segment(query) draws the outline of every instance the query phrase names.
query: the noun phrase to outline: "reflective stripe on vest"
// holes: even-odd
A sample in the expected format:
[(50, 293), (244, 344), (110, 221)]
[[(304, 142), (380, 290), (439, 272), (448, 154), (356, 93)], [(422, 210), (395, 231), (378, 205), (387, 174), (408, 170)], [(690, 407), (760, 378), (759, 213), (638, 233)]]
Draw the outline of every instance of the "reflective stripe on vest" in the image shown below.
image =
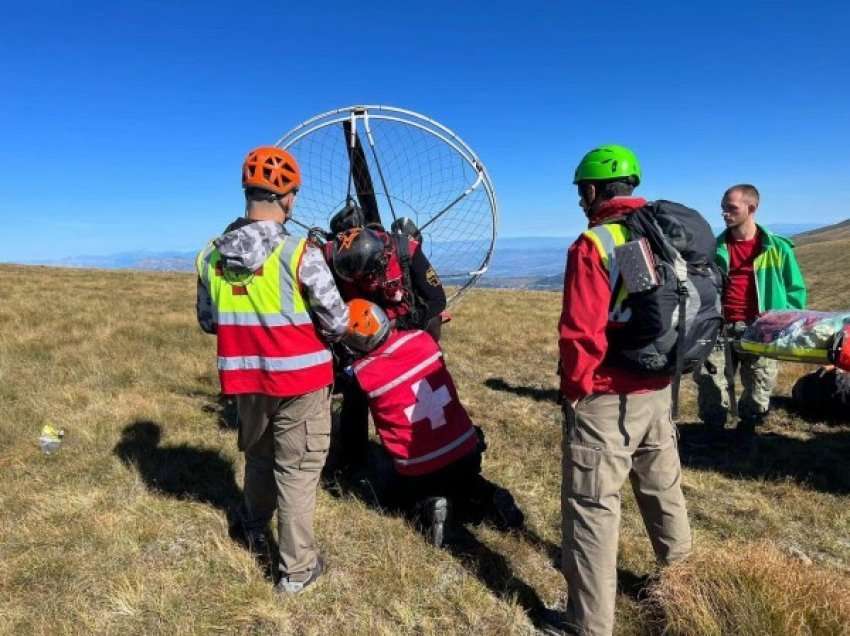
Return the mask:
[(624, 323), (630, 319), (632, 313), (630, 307), (623, 308), (623, 302), (628, 294), (624, 286), (620, 282), (619, 269), (615, 253), (615, 248), (624, 244), (629, 241), (630, 235), (628, 228), (619, 223), (609, 223), (590, 228), (583, 233), (595, 246), (600, 256), (603, 266), (608, 272), (609, 285), (612, 295), (617, 294), (609, 312), (609, 322)]
[(407, 381), (438, 360), (442, 356), (442, 352), (437, 352), (410, 369), (384, 385), (368, 393), (368, 397), (373, 398), (378, 397)]
[(218, 357), (218, 368), (223, 371), (244, 370), (287, 371), (304, 369), (333, 360), (330, 351), (326, 350), (320, 352), (295, 356), (279, 357), (251, 356)]
[(354, 374), (358, 384), (367, 395), (375, 427), (383, 445), (392, 459), (398, 472), (405, 475), (421, 475), (430, 473), (448, 465), (475, 450), (477, 438), (468, 414), (459, 400), (456, 387), (445, 365), (438, 345), (425, 331), (393, 332), (386, 343), (353, 365)]
[(219, 376), (223, 394), (260, 393), (283, 397), (302, 394), (320, 389), (332, 382), (332, 356), (325, 344), (319, 338), (300, 288), (298, 269), (306, 244), (305, 240), (286, 236), (256, 271), (242, 275), (220, 268), (221, 255), (212, 244), (199, 254), (197, 261), (198, 274), (210, 291), (217, 325)]
[(409, 459), (394, 458), (395, 463), (402, 466), (409, 466), (419, 464), (436, 459), (446, 454), (459, 447), (475, 434), (475, 428), (469, 428), (465, 433), (450, 443), (425, 455)]

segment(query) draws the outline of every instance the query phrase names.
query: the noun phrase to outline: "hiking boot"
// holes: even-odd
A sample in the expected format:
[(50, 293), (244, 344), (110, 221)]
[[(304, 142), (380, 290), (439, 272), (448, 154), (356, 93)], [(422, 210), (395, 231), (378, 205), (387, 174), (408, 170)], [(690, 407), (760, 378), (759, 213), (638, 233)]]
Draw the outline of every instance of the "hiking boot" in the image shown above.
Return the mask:
[(294, 581), (287, 577), (282, 577), (274, 587), (276, 593), (283, 596), (298, 594), (314, 583), (324, 572), (325, 563), (322, 557), (317, 554), (316, 562), (307, 579), (303, 581)]
[(579, 633), (567, 622), (565, 612), (561, 610), (544, 607), (530, 614), (538, 633), (547, 636), (575, 636)]
[(762, 425), (766, 418), (766, 413), (762, 414), (752, 415), (741, 417), (741, 418), (737, 426), (736, 431), (737, 434), (744, 437), (752, 437), (756, 431), (756, 427)]
[(449, 517), (449, 501), (444, 497), (429, 497), (417, 503), (417, 516), (422, 530), (428, 543), (437, 547), (442, 547), (445, 540), (446, 525)]
[(493, 510), (495, 514), (495, 521), (498, 528), (502, 530), (519, 529), (523, 527), (525, 518), (523, 513), (516, 504), (515, 500), (510, 492), (503, 488), (496, 488), (493, 494), (492, 499)]

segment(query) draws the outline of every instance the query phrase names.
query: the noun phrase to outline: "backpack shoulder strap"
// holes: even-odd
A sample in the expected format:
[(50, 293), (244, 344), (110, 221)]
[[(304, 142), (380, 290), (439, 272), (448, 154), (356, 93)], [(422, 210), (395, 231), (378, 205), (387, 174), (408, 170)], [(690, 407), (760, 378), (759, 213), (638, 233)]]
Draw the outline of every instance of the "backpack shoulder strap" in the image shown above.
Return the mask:
[(612, 222), (591, 227), (583, 233), (595, 246), (606, 269), (610, 269), (610, 264), (613, 257), (614, 249), (620, 245), (628, 242), (630, 234), (628, 229), (623, 223), (617, 222)]
[(394, 233), (392, 234), (400, 264), (405, 275), (409, 276), (410, 255), (409, 244), (409, 240), (407, 236), (399, 233)]
[(411, 319), (414, 324), (419, 325), (422, 319), (422, 308), (423, 304), (414, 287), (411, 274), (411, 258), (409, 240), (409, 236), (399, 233), (392, 233), (391, 235), (394, 242), (399, 263), (402, 273), (402, 280), (405, 294), (408, 299)]

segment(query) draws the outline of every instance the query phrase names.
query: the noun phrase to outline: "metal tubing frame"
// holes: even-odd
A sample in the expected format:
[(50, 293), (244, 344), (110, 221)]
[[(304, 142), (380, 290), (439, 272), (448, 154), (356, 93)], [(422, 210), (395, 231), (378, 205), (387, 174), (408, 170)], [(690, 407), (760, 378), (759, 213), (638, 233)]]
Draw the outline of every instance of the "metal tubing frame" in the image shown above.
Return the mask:
[[(290, 130), (275, 142), (276, 146), (287, 149), (301, 139), (317, 130), (340, 123), (348, 119), (352, 122), (352, 130), (356, 128), (356, 118), (363, 118), (365, 126), (369, 118), (396, 122), (412, 126), (434, 136), (450, 146), (479, 174), (475, 182), (448, 206), (433, 216), (424, 224), (423, 229), (482, 184), (491, 206), (493, 221), (489, 248), (478, 269), (468, 272), (469, 281), (454, 294), (453, 299), (477, 281), (487, 270), (494, 250), (499, 218), (498, 204), (490, 176), (483, 163), (462, 138), (449, 128), (426, 116), (411, 110), (383, 105), (354, 105), (324, 112), (305, 121)], [(374, 153), (374, 144), (370, 143)]]

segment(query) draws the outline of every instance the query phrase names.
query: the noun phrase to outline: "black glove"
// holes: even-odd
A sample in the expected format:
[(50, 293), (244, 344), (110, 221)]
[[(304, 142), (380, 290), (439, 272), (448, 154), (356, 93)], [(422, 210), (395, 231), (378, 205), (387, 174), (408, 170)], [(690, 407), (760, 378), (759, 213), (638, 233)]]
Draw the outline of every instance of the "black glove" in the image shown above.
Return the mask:
[(312, 227), (308, 232), (307, 239), (309, 243), (318, 247), (322, 247), (326, 242), (333, 239), (333, 235), (327, 232), (322, 227)]

